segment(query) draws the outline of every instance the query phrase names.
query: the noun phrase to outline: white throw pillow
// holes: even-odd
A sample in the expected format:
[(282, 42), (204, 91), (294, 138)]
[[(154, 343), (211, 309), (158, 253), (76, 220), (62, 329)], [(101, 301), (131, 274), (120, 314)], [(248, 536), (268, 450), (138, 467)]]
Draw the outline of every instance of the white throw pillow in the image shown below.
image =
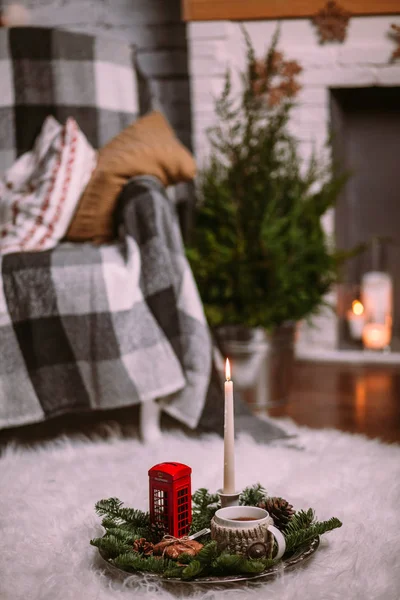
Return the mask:
[(64, 236), (76, 209), (81, 195), (88, 182), (97, 162), (97, 154), (89, 143), (73, 118), (68, 118), (64, 127), (52, 117), (48, 116), (45, 121), (32, 151), (22, 155), (5, 174), (0, 185), (0, 254), (24, 251), (40, 251), (55, 247)]

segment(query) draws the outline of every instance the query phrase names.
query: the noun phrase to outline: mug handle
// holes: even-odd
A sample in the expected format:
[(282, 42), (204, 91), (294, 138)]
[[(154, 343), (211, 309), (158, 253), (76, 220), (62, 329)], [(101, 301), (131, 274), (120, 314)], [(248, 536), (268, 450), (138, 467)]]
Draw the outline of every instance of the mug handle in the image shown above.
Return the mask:
[(284, 555), (286, 548), (286, 544), (284, 536), (280, 530), (278, 529), (273, 525), (269, 525), (267, 529), (272, 533), (276, 541), (278, 546), (278, 550), (276, 556), (272, 557), (275, 559), (279, 559)]

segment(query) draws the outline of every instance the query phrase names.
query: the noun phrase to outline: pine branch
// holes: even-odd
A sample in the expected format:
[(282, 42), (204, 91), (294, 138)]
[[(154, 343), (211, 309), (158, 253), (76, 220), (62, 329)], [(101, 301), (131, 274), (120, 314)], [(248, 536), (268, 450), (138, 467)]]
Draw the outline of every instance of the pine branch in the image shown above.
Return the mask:
[(103, 499), (97, 502), (95, 506), (95, 509), (98, 515), (102, 516), (103, 515), (111, 515), (116, 514), (123, 503), (118, 498), (112, 497), (113, 498)]
[(278, 45), (280, 36), (280, 28), (279, 24), (276, 28), (274, 33), (269, 47), (266, 54), (265, 59), (267, 74), (272, 72), (272, 61)]
[(205, 568), (203, 574), (209, 572), (217, 575), (240, 574), (254, 574), (261, 573), (265, 570), (273, 566), (277, 561), (273, 559), (249, 559), (241, 555), (233, 555), (222, 552), (213, 562), (209, 567)]
[(115, 528), (120, 526), (120, 521), (118, 518), (110, 516), (105, 516), (102, 520), (102, 526), (106, 529), (110, 529)]
[(194, 559), (194, 556), (185, 552), (180, 555), (179, 556), (179, 563), (186, 565), (190, 564)]
[(286, 552), (294, 551), (306, 543), (321, 535), (334, 529), (342, 526), (341, 521), (334, 517), (327, 521), (314, 523), (306, 529), (300, 529), (288, 535), (285, 535), (286, 545)]
[(246, 55), (247, 63), (250, 64), (255, 62), (256, 58), (254, 48), (252, 44), (250, 36), (246, 28), (243, 24), (244, 23), (240, 23), (239, 26), (245, 41), (246, 49)]
[(213, 561), (217, 558), (219, 554), (216, 541), (212, 541), (204, 546), (196, 556), (196, 558), (203, 566), (207, 566), (211, 565)]
[(220, 500), (218, 494), (210, 494), (206, 488), (200, 488), (192, 495), (192, 522), (190, 532), (194, 533), (204, 528), (208, 528), (213, 517), (217, 509), (220, 508)]
[(114, 519), (114, 522), (123, 521), (127, 522), (139, 527), (143, 527), (148, 526), (150, 522), (149, 518), (149, 514), (137, 509), (123, 507), (123, 502), (116, 498), (111, 498), (98, 501), (95, 506), (96, 511), (98, 515)]
[(200, 488), (193, 494), (192, 499), (193, 505), (196, 509), (201, 510), (207, 509), (211, 504), (215, 504), (219, 502), (219, 494), (213, 494), (209, 493), (208, 489), (204, 488)]
[(132, 545), (125, 542), (113, 535), (106, 535), (101, 538), (97, 538), (90, 540), (90, 544), (98, 548), (109, 558), (115, 558), (121, 554), (132, 550)]
[(102, 526), (109, 532), (114, 529), (120, 530), (130, 534), (135, 537), (145, 537), (149, 530), (149, 524), (142, 527), (130, 522), (121, 522), (120, 518), (112, 517), (104, 517), (102, 521)]
[(146, 558), (142, 557), (137, 553), (131, 551), (127, 551), (114, 558), (111, 562), (117, 567), (125, 571), (132, 572), (138, 571), (145, 572), (151, 572), (161, 574), (166, 570), (176, 565), (172, 561), (151, 556)]
[(125, 544), (132, 545), (135, 539), (142, 537), (130, 531), (127, 531), (122, 528), (118, 527), (114, 527), (107, 530), (105, 537), (113, 536), (121, 542)]
[(296, 533), (301, 530), (308, 529), (315, 521), (315, 512), (311, 508), (306, 511), (302, 510), (296, 512), (291, 519), (287, 524), (285, 528), (285, 536), (288, 536), (292, 534)]
[[(216, 542), (212, 541), (204, 546), (195, 557), (189, 557), (192, 559), (184, 570), (185, 571), (174, 569), (164, 575), (171, 577), (181, 577), (187, 579), (200, 575), (204, 576), (209, 575), (246, 574), (253, 574), (260, 573), (274, 565), (276, 561), (272, 559), (268, 559), (252, 560), (240, 555), (232, 555), (218, 552)], [(184, 555), (180, 555), (179, 562), (181, 563)]]
[(239, 504), (242, 505), (252, 506), (256, 506), (265, 499), (266, 496), (268, 495), (266, 489), (259, 483), (249, 486), (245, 488), (240, 495), (239, 500)]
[(182, 579), (187, 580), (192, 579), (197, 576), (201, 574), (203, 570), (203, 566), (201, 564), (198, 560), (194, 560), (184, 568), (181, 574)]
[(182, 570), (183, 571), (185, 567), (181, 567), (175, 564), (174, 565), (166, 569), (164, 573), (163, 572), (164, 577), (171, 578), (181, 578), (182, 574)]
[(255, 574), (260, 573), (270, 568), (275, 565), (278, 561), (271, 559), (245, 559), (241, 565), (240, 568), (241, 573)]
[(215, 573), (220, 574), (236, 574), (240, 573), (240, 568), (243, 563), (244, 558), (240, 555), (234, 555), (223, 553), (215, 559), (212, 564), (212, 569)]

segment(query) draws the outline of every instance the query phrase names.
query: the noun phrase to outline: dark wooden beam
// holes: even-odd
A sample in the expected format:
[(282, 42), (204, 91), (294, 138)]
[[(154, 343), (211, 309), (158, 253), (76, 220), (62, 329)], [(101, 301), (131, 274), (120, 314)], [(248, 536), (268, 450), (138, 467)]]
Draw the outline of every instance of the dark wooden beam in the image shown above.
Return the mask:
[[(182, 12), (184, 21), (213, 20), (250, 20), (292, 18), (308, 18), (314, 15), (326, 5), (326, 0), (182, 0)], [(339, 5), (356, 16), (371, 15), (400, 14), (400, 0), (337, 0)]]

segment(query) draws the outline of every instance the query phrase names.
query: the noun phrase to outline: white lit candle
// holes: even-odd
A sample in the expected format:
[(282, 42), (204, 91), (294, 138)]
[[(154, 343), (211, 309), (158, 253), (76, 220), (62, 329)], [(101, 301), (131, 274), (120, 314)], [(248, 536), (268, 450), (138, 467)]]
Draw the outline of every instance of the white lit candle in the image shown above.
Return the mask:
[(224, 470), (223, 493), (230, 494), (235, 492), (234, 441), (234, 414), (233, 391), (233, 383), (231, 380), (230, 364), (228, 358), (226, 361), (226, 380), (224, 385), (225, 395), (224, 433)]
[(367, 323), (364, 328), (362, 336), (364, 347), (371, 350), (382, 350), (388, 347), (390, 343), (391, 339), (391, 328), (389, 323)]
[(363, 329), (365, 324), (365, 320), (364, 309), (363, 304), (358, 300), (354, 300), (352, 303), (352, 309), (347, 312), (347, 318), (351, 335), (353, 339), (360, 340), (362, 337)]

